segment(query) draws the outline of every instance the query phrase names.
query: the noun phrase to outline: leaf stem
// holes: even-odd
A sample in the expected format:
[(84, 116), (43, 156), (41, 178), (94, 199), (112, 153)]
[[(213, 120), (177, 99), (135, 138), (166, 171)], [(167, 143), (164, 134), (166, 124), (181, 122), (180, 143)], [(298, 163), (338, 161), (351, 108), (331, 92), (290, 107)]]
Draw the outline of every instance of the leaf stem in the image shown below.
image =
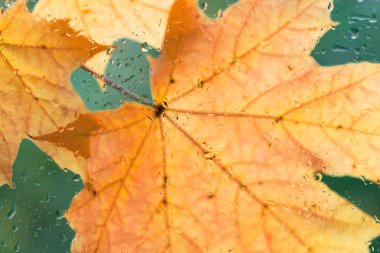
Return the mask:
[(101, 80), (111, 87), (121, 92), (126, 98), (130, 98), (137, 102), (151, 107), (155, 107), (150, 101), (145, 99), (129, 90), (123, 87), (117, 83), (109, 79), (102, 74), (99, 74), (91, 69), (87, 66), (83, 64), (82, 63), (81, 68), (96, 78)]

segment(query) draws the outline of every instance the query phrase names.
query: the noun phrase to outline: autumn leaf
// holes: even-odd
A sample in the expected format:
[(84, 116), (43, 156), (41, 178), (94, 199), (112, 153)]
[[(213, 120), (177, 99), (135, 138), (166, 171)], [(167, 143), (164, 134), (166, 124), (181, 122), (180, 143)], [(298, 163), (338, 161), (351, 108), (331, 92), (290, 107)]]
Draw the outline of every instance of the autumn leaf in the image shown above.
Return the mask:
[(159, 1), (151, 0), (138, 1), (130, 0), (121, 0), (99, 1), (83, 0), (79, 1), (75, 0), (68, 0), (64, 1), (58, 0), (39, 0), (34, 10), (34, 14), (48, 18), (62, 18), (71, 20), (71, 25), (75, 28), (82, 31), (97, 42), (109, 45), (121, 37), (127, 37), (141, 42), (146, 42), (154, 47), (158, 47), (161, 45), (166, 26), (168, 11), (174, 0), (163, 0)]
[(76, 119), (84, 108), (82, 103), (69, 82), (70, 72), (84, 61), (104, 48), (82, 36), (68, 26), (67, 21), (60, 20), (49, 22), (42, 19), (36, 19), (28, 12), (24, 1), (18, 1), (0, 16), (0, 66), (1, 70), (0, 81), (1, 88), (0, 121), (0, 182), (10, 182), (10, 169), (17, 152), (20, 140), (28, 136), (36, 136), (58, 130)]
[[(85, 67), (97, 72), (100, 75), (104, 75), (110, 80), (118, 83), (122, 87), (134, 87), (131, 91), (140, 90), (146, 101), (150, 99), (149, 88), (147, 87), (140, 89), (135, 85), (135, 80), (129, 80), (129, 71), (125, 71), (125, 67), (121, 69), (114, 61), (128, 62), (130, 69), (144, 65), (143, 74), (134, 74), (134, 79), (150, 77), (144, 74), (149, 71), (149, 65), (144, 55), (145, 51), (154, 55), (162, 44), (166, 27), (168, 12), (174, 0), (166, 0), (162, 1), (148, 0), (141, 1), (127, 0), (96, 1), (84, 0), (79, 1), (73, 0), (64, 1), (58, 0), (39, 0), (33, 12), (35, 15), (49, 19), (65, 18), (71, 20), (70, 24), (99, 43), (115, 46), (109, 49), (108, 55), (98, 55), (86, 62)], [(86, 72), (79, 68), (73, 74), (72, 78), (74, 86), (90, 110), (101, 110), (119, 107), (125, 99), (123, 95), (106, 87), (102, 88), (102, 81), (86, 76)], [(98, 98), (96, 104), (92, 103), (89, 98)], [(88, 81), (83, 89), (82, 79)], [(140, 49), (136, 51), (129, 46), (133, 43), (132, 47)], [(126, 81), (120, 81), (127, 75)], [(136, 59), (131, 62), (128, 58)], [(139, 85), (143, 87), (146, 85)]]
[(224, 12), (223, 18), (211, 21), (201, 13), (194, 0), (179, 0), (172, 6), (160, 57), (152, 62), (152, 90), (155, 106), (129, 103), (118, 110), (81, 115), (95, 121), (99, 127), (85, 134), (75, 131), (76, 121), (63, 131), (49, 134), (46, 140), (54, 142), (64, 134), (67, 138), (62, 144), (73, 151), (84, 153), (70, 147), (70, 142), (85, 135), (89, 138), (89, 156), (85, 189), (75, 198), (67, 216), (78, 235), (72, 247), (73, 252), (308, 252), (316, 253), (368, 252), (368, 243), (380, 230), (374, 219), (332, 191), (321, 182), (324, 174), (363, 176), (374, 181), (379, 180), (380, 120), (379, 65), (366, 63), (327, 67), (320, 66), (310, 54), (321, 36), (335, 23), (330, 20), (329, 0), (287, 0), (265, 1), (241, 0)]
[[(94, 75), (88, 73), (93, 71), (89, 66), (84, 65), (73, 72), (71, 79), (73, 86), (84, 102), (87, 108), (92, 111), (114, 109), (119, 107), (128, 101), (136, 101), (136, 98), (141, 102), (152, 104), (152, 96), (150, 86), (150, 65), (148, 56), (158, 56), (158, 52), (152, 50), (142, 51), (141, 43), (131, 40), (122, 38), (113, 43), (115, 47), (107, 64), (103, 75), (98, 74)], [(107, 80), (107, 82), (117, 84), (120, 90), (110, 85), (105, 85), (104, 80)], [(129, 97), (120, 89), (122, 89), (130, 94)]]

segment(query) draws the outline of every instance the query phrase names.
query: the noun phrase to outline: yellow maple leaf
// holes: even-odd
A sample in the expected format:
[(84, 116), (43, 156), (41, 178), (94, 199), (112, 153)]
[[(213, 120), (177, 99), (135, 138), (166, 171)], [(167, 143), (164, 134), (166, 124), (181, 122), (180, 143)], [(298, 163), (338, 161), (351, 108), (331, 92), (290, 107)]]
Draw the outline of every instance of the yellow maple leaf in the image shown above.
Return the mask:
[(75, 28), (82, 31), (99, 43), (111, 44), (121, 37), (127, 37), (142, 42), (146, 42), (155, 47), (161, 46), (166, 26), (168, 12), (170, 7), (174, 0), (163, 0), (159, 1), (151, 0), (138, 1), (134, 0), (111, 0), (107, 1), (77, 0), (68, 0), (64, 1), (58, 0), (40, 0), (37, 4), (33, 12), (37, 15), (47, 18), (63, 18), (71, 20), (71, 25)]
[[(379, 65), (365, 63), (326, 68), (318, 65), (310, 54), (318, 39), (332, 24), (329, 15), (328, 0), (285, 0), (265, 1), (241, 0), (225, 12), (222, 19), (211, 22), (200, 13), (193, 0), (178, 0), (171, 10), (164, 44), (160, 58), (153, 62), (152, 88), (156, 106), (147, 106), (130, 103), (118, 110), (82, 116), (92, 118), (101, 127), (89, 133), (89, 156), (86, 181), (87, 187), (75, 198), (67, 216), (77, 235), (72, 252), (216, 252), (251, 252), (314, 253), (367, 252), (367, 243), (380, 229), (374, 220), (323, 186), (314, 176), (320, 171), (335, 174), (363, 175), (374, 180), (379, 179), (380, 119)], [(73, 141), (78, 134), (71, 126), (62, 133)], [(45, 138), (54, 142), (61, 133), (54, 133)], [(70, 139), (64, 145), (70, 149)]]
[(82, 36), (68, 26), (67, 21), (60, 20), (52, 22), (36, 19), (28, 12), (24, 1), (19, 1), (0, 16), (0, 67), (1, 71), (0, 80), (1, 89), (0, 94), (1, 99), (0, 110), (0, 181), (10, 183), (10, 169), (17, 152), (20, 141), (28, 136), (35, 136), (50, 132), (55, 131), (75, 120), (84, 108), (80, 99), (76, 94), (69, 81), (70, 72), (77, 66), (104, 48)]

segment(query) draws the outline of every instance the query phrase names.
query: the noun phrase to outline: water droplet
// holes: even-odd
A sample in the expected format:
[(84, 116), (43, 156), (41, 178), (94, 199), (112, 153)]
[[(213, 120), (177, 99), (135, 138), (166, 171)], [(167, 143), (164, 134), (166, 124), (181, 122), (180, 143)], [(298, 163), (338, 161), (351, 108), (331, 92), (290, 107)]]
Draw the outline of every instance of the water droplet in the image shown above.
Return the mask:
[(81, 176), (78, 174), (77, 174), (72, 178), (73, 180), (74, 181), (79, 182), (81, 180)]
[(17, 209), (16, 211), (16, 206), (17, 205), (13, 204), (11, 209), (7, 215), (8, 220), (9, 219), (14, 219), (12, 218), (16, 215)]
[(211, 160), (215, 158), (215, 154), (211, 152), (208, 151), (204, 152), (204, 153), (203, 157), (208, 160)]
[(15, 247), (14, 248), (15, 252), (20, 252), (20, 247), (19, 243), (16, 243)]
[(61, 239), (63, 242), (69, 240), (67, 238), (64, 234), (60, 233)]
[(347, 52), (349, 49), (346, 47), (340, 45), (336, 45), (332, 47), (332, 51), (335, 52)]
[(56, 219), (60, 220), (64, 218), (65, 211), (61, 209), (57, 209), (56, 212), (56, 217), (57, 215)]
[(323, 174), (321, 173), (317, 173), (315, 176), (315, 180), (320, 181), (322, 180), (323, 176)]
[(50, 194), (48, 193), (50, 192), (47, 192), (45, 198), (41, 199), (40, 202), (41, 203), (46, 204), (50, 202), (51, 198)]
[(330, 13), (333, 9), (333, 5), (332, 2), (329, 2), (328, 5), (328, 10)]
[(223, 10), (221, 9), (219, 9), (217, 13), (217, 18), (221, 19), (223, 16)]
[(204, 11), (206, 11), (208, 7), (208, 3), (207, 2), (203, 2), (202, 4), (201, 2), (201, 9)]
[(26, 182), (26, 178), (27, 178), (25, 174), (21, 175), (20, 174), (20, 178), (21, 182), (25, 183)]
[(367, 182), (366, 178), (362, 175), (360, 177), (364, 184), (367, 185), (368, 185)]
[(215, 193), (213, 192), (209, 192), (207, 196), (207, 198), (211, 199), (215, 197)]
[(350, 38), (353, 39), (357, 39), (359, 35), (359, 29), (355, 28), (351, 28), (350, 31)]
[(9, 7), (13, 4), (13, 1), (11, 0), (5, 0), (5, 4), (8, 8)]
[(380, 219), (375, 215), (374, 214), (374, 218), (376, 222), (376, 223), (380, 223)]
[(145, 53), (149, 51), (149, 46), (147, 42), (143, 42), (141, 45), (141, 51)]
[(114, 50), (115, 49), (111, 47), (107, 49), (106, 54), (108, 55), (112, 55)]

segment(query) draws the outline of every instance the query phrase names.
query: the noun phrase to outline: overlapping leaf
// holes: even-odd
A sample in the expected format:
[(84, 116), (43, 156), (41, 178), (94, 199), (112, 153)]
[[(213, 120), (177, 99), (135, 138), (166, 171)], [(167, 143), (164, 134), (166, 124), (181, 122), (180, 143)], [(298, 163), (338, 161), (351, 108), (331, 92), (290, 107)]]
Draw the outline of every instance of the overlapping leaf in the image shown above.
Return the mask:
[(167, 21), (167, 13), (174, 0), (164, 0), (160, 1), (150, 0), (139, 1), (129, 0), (112, 0), (108, 1), (74, 0), (63, 1), (57, 0), (40, 0), (35, 8), (34, 13), (47, 18), (60, 18), (71, 19), (71, 24), (77, 29), (81, 30), (96, 41), (102, 43), (109, 45), (121, 37), (126, 37), (142, 42), (146, 42), (155, 47), (159, 47), (161, 45)]
[(1, 70), (0, 81), (1, 88), (0, 95), (1, 99), (0, 110), (0, 182), (10, 182), (10, 167), (16, 155), (20, 140), (27, 136), (35, 136), (55, 131), (75, 120), (83, 109), (82, 103), (74, 91), (69, 81), (70, 72), (82, 62), (103, 49), (95, 43), (82, 36), (68, 26), (67, 21), (60, 21), (48, 22), (42, 19), (38, 20), (32, 17), (28, 11), (23, 1), (19, 1), (0, 16), (0, 66)]
[[(367, 244), (379, 231), (379, 227), (373, 219), (313, 179), (321, 171), (332, 174), (364, 175), (375, 181), (379, 178), (380, 122), (380, 91), (378, 84), (380, 77), (380, 65), (364, 63), (325, 68), (318, 65), (310, 55), (319, 38), (332, 24), (329, 15), (327, 0), (287, 0), (265, 1), (241, 0), (224, 13), (223, 19), (211, 22), (201, 14), (193, 0), (179, 0), (172, 6), (162, 54), (153, 64), (152, 85), (155, 107), (129, 103), (119, 110), (82, 116), (91, 118), (102, 127), (88, 133), (90, 143), (87, 188), (78, 195), (69, 211), (68, 218), (79, 235), (73, 246), (74, 252), (325, 252), (367, 252)], [(78, 134), (71, 126), (62, 133), (73, 141)], [(49, 135), (50, 142), (60, 138), (60, 133)], [(69, 141), (63, 144), (70, 148)]]
[[(99, 43), (110, 45), (114, 44), (114, 48), (110, 48), (108, 55), (99, 55), (93, 58), (85, 64), (87, 69), (96, 71), (99, 75), (104, 74), (110, 81), (117, 82), (122, 88), (128, 86), (132, 91), (141, 90), (145, 98), (150, 96), (146, 91), (146, 87), (141, 89), (135, 85), (135, 79), (148, 78), (144, 73), (149, 70), (149, 64), (144, 63), (144, 69), (141, 74), (135, 74), (131, 81), (123, 76), (130, 74), (121, 67), (120, 60), (124, 64), (137, 56), (140, 60), (132, 61), (128, 68), (141, 67), (141, 64), (134, 64), (138, 61), (142, 62), (146, 62), (144, 54), (145, 51), (154, 51), (162, 45), (169, 10), (174, 0), (166, 0), (157, 2), (153, 0), (136, 1), (130, 0), (92, 1), (88, 0), (71, 0), (67, 1), (53, 0), (40, 0), (37, 5), (33, 13), (38, 16), (44, 17), (50, 19), (64, 18), (71, 20), (70, 24), (92, 38)], [(125, 98), (116, 99), (117, 95), (107, 87), (104, 88), (98, 87), (96, 80), (85, 75), (84, 70), (79, 69), (74, 74), (72, 78), (78, 80), (86, 78), (89, 82), (85, 85), (90, 94), (85, 95), (80, 91), (82, 97), (91, 110), (98, 110), (110, 107), (114, 108), (119, 106)], [(123, 49), (132, 43), (135, 48), (140, 42), (140, 48), (141, 52), (136, 51), (130, 56), (130, 49)], [(86, 100), (90, 97), (99, 97), (99, 102), (94, 106)], [(114, 98), (114, 102), (110, 102), (110, 98)], [(123, 75), (118, 72), (125, 72)], [(121, 82), (120, 79), (127, 79)], [(83, 89), (76, 89), (83, 92)], [(118, 64), (112, 61), (118, 61)], [(109, 76), (112, 72), (113, 76)], [(99, 86), (102, 86), (101, 81)], [(109, 56), (114, 53), (112, 57)]]

